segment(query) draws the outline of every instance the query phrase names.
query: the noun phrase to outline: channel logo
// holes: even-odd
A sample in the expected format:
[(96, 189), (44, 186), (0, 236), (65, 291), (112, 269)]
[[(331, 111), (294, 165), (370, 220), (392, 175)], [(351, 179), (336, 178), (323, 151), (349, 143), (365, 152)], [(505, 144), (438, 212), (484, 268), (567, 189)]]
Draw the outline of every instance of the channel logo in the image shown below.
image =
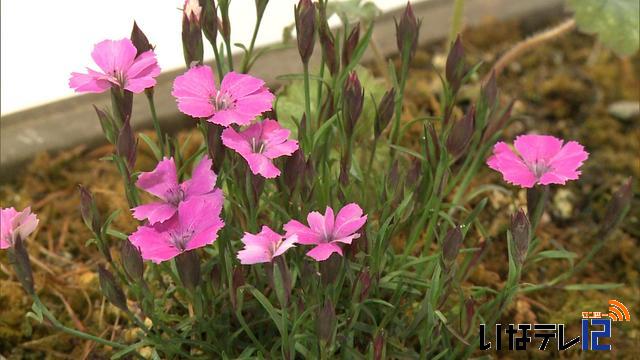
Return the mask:
[[(578, 344), (583, 351), (611, 351), (612, 345), (600, 340), (612, 339), (612, 323), (616, 322), (631, 321), (631, 315), (629, 309), (619, 300), (611, 299), (608, 303), (608, 312), (596, 311), (583, 311), (581, 321), (581, 335), (573, 338), (565, 333), (566, 324), (495, 324), (495, 330), (493, 339), (486, 334), (486, 324), (480, 324), (480, 350), (488, 350), (492, 348), (499, 350), (505, 349), (518, 351), (527, 349), (529, 344), (538, 343), (538, 349), (543, 351), (548, 348), (553, 339), (559, 352), (564, 351)], [(506, 341), (502, 340), (503, 334), (507, 335)]]

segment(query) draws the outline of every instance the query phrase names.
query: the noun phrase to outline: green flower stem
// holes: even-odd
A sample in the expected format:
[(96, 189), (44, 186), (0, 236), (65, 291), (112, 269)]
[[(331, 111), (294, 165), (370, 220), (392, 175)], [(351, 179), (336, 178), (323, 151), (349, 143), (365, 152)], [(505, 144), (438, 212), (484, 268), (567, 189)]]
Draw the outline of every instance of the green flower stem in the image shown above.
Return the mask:
[(242, 73), (247, 73), (250, 68), (249, 64), (250, 64), (251, 55), (253, 54), (255, 43), (260, 26), (263, 18), (263, 14), (258, 14), (254, 28), (251, 41), (248, 50), (243, 58), (241, 69)]
[[(391, 143), (394, 144), (398, 144), (400, 134), (399, 133), (402, 111), (402, 106), (404, 95), (409, 66), (410, 59), (409, 48), (408, 45), (402, 55), (402, 60), (400, 82), (398, 90), (398, 94), (396, 99), (395, 114), (394, 122), (393, 122), (390, 135)], [(395, 150), (392, 148), (390, 149), (392, 155), (391, 160), (392, 163), (395, 156)]]
[(152, 92), (145, 92), (148, 102), (152, 118), (153, 125), (156, 132), (157, 140), (161, 154), (164, 158), (165, 153), (164, 148), (164, 139), (159, 122), (154, 101), (154, 96)]
[(214, 54), (215, 61), (219, 83), (221, 82), (224, 75), (224, 72), (222, 66), (223, 59), (221, 59), (221, 56), (217, 47), (215, 43), (213, 43), (212, 46)]
[(87, 333), (71, 328), (65, 326), (61, 323), (57, 319), (41, 301), (38, 295), (33, 294), (33, 299), (37, 306), (41, 311), (44, 316), (50, 321), (54, 328), (73, 336), (83, 339), (93, 341), (97, 343), (119, 349), (123, 349), (127, 347), (126, 345), (101, 338), (97, 336)]
[(308, 63), (303, 63), (304, 81), (305, 105), (305, 110), (307, 125), (306, 123), (305, 131), (303, 134), (303, 138), (307, 146), (308, 151), (310, 150), (310, 146), (308, 137), (309, 129), (312, 125), (313, 121), (312, 120), (311, 108), (310, 91), (309, 74), (309, 70)]
[(227, 55), (226, 53), (229, 69), (229, 71), (233, 71), (233, 60), (230, 41), (226, 41), (225, 39), (225, 43), (226, 49)]

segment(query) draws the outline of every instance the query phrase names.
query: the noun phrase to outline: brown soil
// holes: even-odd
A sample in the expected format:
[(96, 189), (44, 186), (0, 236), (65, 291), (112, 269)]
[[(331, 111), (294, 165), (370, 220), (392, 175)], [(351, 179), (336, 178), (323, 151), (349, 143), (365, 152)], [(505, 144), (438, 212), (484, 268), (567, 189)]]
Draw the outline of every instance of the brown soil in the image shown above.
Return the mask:
[[(583, 177), (565, 187), (552, 189), (552, 201), (538, 233), (542, 250), (562, 248), (581, 254), (586, 253), (597, 239), (593, 237), (613, 189), (629, 176), (640, 178), (640, 119), (619, 120), (608, 114), (607, 106), (617, 100), (640, 100), (640, 56), (622, 60), (594, 43), (594, 38), (574, 33), (537, 49), (506, 69), (499, 82), (502, 100), (517, 99), (514, 114), (516, 118), (504, 137), (510, 141), (517, 134), (528, 132), (546, 133), (582, 142), (592, 155), (583, 168)], [(132, 230), (135, 224), (129, 216), (121, 182), (113, 164), (99, 159), (112, 151), (110, 146), (90, 150), (79, 148), (54, 156), (43, 154), (26, 167), (18, 182), (0, 185), (1, 207), (15, 206), (21, 208), (30, 205), (40, 218), (40, 227), (29, 243), (37, 290), (43, 299), (64, 323), (109, 337), (122, 330), (120, 314), (104, 301), (99, 292), (95, 272), (99, 260), (95, 247), (84, 245), (91, 236), (79, 216), (79, 199), (75, 188), (80, 182), (95, 193), (103, 214), (122, 208), (115, 224), (122, 230)], [(640, 257), (639, 201), (636, 197), (627, 219), (592, 263), (569, 283), (619, 283), (624, 285), (611, 290), (585, 291), (569, 291), (553, 289), (519, 297), (503, 319), (510, 322), (563, 323), (569, 324), (568, 334), (579, 335), (578, 320), (582, 311), (606, 311), (608, 299), (619, 299), (631, 309), (632, 322), (614, 324), (614, 352), (608, 355), (629, 359), (640, 345)], [(24, 317), (32, 303), (21, 290), (7, 262), (6, 254), (1, 253), (0, 260), (0, 354), (12, 359), (27, 358), (96, 358), (93, 344), (57, 333)], [(510, 213), (524, 204), (524, 192), (511, 188), (514, 196), (508, 197), (495, 192), (491, 197), (491, 216), (487, 216), (488, 229), (496, 236), (491, 251), (470, 280), (476, 284), (500, 288), (506, 278), (507, 267), (503, 235)], [(436, 113), (439, 80), (432, 68), (441, 68), (444, 59), (441, 46), (418, 51), (407, 89), (406, 117)], [(463, 38), (470, 64), (481, 60), (488, 64), (527, 32), (526, 26), (513, 23), (500, 23), (468, 31)], [(567, 261), (547, 260), (530, 266), (524, 276), (524, 281), (540, 283), (568, 269)], [(150, 153), (141, 144), (139, 163), (140, 170), (148, 170), (152, 163)], [(498, 174), (486, 170), (479, 178), (484, 183), (502, 184)], [(464, 89), (467, 98), (474, 98), (479, 90), (477, 83)], [(529, 354), (537, 357), (551, 356), (549, 351)], [(191, 137), (191, 146), (196, 146), (200, 136)], [(574, 351), (562, 354), (573, 357), (580, 354)]]

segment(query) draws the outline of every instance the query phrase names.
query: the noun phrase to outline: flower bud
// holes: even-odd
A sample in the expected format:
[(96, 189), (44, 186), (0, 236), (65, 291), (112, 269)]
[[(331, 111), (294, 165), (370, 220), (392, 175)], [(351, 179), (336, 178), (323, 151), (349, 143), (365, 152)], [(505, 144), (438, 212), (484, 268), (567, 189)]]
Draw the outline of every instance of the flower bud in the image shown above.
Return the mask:
[(219, 19), (217, 15), (217, 10), (215, 0), (206, 1), (201, 23), (202, 29), (206, 37), (212, 46), (217, 46), (217, 37), (219, 25)]
[(355, 288), (359, 293), (353, 295), (357, 296), (359, 302), (364, 301), (367, 297), (370, 289), (371, 283), (371, 278), (369, 270), (366, 266), (361, 272), (358, 277)]
[(432, 123), (430, 122), (425, 125), (425, 132), (426, 136), (427, 146), (431, 145), (434, 149), (433, 156), (430, 151), (427, 151), (427, 160), (431, 166), (435, 169), (439, 161), (440, 157), (440, 143), (439, 138)]
[(352, 58), (359, 40), (360, 30), (360, 25), (358, 22), (351, 31), (345, 42), (343, 46), (342, 59), (343, 66), (346, 67), (350, 63)]
[(231, 298), (232, 306), (235, 310), (237, 302), (237, 289), (245, 285), (245, 279), (243, 271), (241, 266), (237, 266), (233, 271), (232, 276), (232, 281)]
[(92, 193), (82, 185), (78, 185), (78, 189), (80, 194), (80, 208), (82, 217), (84, 222), (87, 227), (93, 231), (93, 233), (97, 235), (100, 234), (102, 225), (99, 213)]
[(361, 114), (364, 100), (364, 91), (361, 86), (360, 82), (355, 71), (352, 71), (349, 75), (345, 83), (343, 94), (344, 98), (344, 112), (345, 130), (348, 137), (351, 137), (357, 121)]
[(120, 121), (119, 123), (122, 124), (126, 119), (131, 117), (132, 112), (133, 98), (133, 93), (127, 90), (122, 91), (116, 87), (112, 87), (110, 90), (112, 97), (112, 102), (114, 105), (114, 115), (116, 115)]
[(211, 268), (209, 276), (210, 278), (212, 287), (214, 291), (220, 288), (222, 283), (221, 276), (220, 264), (218, 263), (214, 263)]
[(153, 46), (149, 42), (148, 38), (138, 26), (136, 22), (134, 22), (130, 38), (134, 46), (136, 47), (137, 51), (136, 57), (145, 52), (153, 49)]
[(374, 125), (374, 133), (375, 139), (379, 137), (388, 125), (393, 115), (395, 108), (395, 88), (390, 88), (383, 96), (379, 104), (378, 105)]
[(420, 159), (414, 158), (411, 162), (411, 166), (407, 174), (406, 181), (406, 185), (409, 189), (414, 190), (420, 183), (422, 172), (422, 164)]
[(513, 99), (499, 118), (492, 118), (488, 123), (485, 130), (482, 138), (482, 142), (485, 143), (491, 139), (496, 133), (504, 128), (507, 122), (510, 118), (512, 109), (515, 101)]
[(189, 67), (195, 62), (201, 64), (203, 61), (203, 50), (202, 33), (200, 23), (200, 17), (202, 10), (199, 4), (198, 0), (186, 0), (184, 7), (182, 25), (182, 38), (183, 52), (186, 66)]
[(132, 130), (130, 122), (130, 117), (127, 117), (119, 133), (117, 141), (117, 154), (125, 160), (129, 170), (131, 171), (134, 167), (136, 161), (137, 149), (137, 143), (134, 132)]
[(9, 249), (8, 253), (10, 262), (13, 266), (17, 277), (23, 288), (30, 296), (35, 294), (33, 277), (29, 257), (22, 238), (21, 236), (16, 236), (12, 248)]
[(463, 235), (460, 229), (460, 226), (456, 226), (448, 231), (443, 241), (442, 246), (442, 258), (445, 268), (448, 269), (452, 266), (456, 259), (461, 245), (463, 240)]
[(407, 51), (411, 60), (414, 57), (417, 45), (421, 23), (421, 19), (419, 22), (415, 16), (410, 2), (408, 2), (400, 22), (395, 21), (397, 46), (401, 55)]
[(274, 265), (272, 271), (275, 292), (280, 304), (283, 308), (287, 307), (290, 300), (292, 285), (291, 274), (285, 262), (283, 257), (277, 257), (275, 261), (275, 267)]
[(112, 304), (120, 309), (125, 312), (129, 311), (128, 310), (126, 302), (126, 298), (123, 291), (116, 281), (114, 277), (111, 272), (110, 272), (100, 265), (98, 268), (99, 281), (101, 289), (103, 294)]
[(121, 261), (124, 269), (128, 276), (135, 281), (143, 281), (144, 268), (143, 261), (139, 249), (135, 246), (128, 240), (122, 240), (121, 243)]
[(218, 27), (221, 34), (225, 42), (228, 43), (230, 42), (231, 27), (230, 25), (229, 10), (230, 0), (219, 0), (219, 7), (221, 15), (222, 20)]
[(624, 217), (629, 209), (632, 197), (633, 197), (632, 186), (633, 178), (630, 177), (618, 190), (613, 196), (607, 208), (600, 232), (601, 234), (608, 235), (620, 222)]
[(207, 142), (208, 154), (213, 163), (213, 172), (218, 173), (222, 166), (225, 156), (226, 152), (226, 148), (223, 144), (221, 140), (221, 134), (224, 128), (222, 126), (208, 122), (205, 122), (205, 126), (207, 127)]
[(523, 210), (521, 209), (512, 217), (510, 229), (513, 241), (513, 253), (515, 260), (518, 265), (522, 265), (526, 258), (528, 250), (530, 238), (530, 222)]
[(491, 75), (486, 83), (482, 86), (481, 91), (482, 96), (489, 109), (492, 109), (495, 105), (496, 100), (498, 91), (497, 86), (495, 70), (492, 70)]
[(187, 288), (191, 290), (195, 289), (200, 283), (201, 279), (200, 260), (196, 250), (190, 250), (182, 253), (176, 257), (176, 267), (178, 271), (178, 274), (183, 285)]
[(450, 51), (447, 57), (445, 68), (446, 81), (449, 83), (454, 94), (459, 90), (465, 73), (465, 62), (464, 60), (465, 56), (464, 49), (462, 45), (460, 36), (459, 34), (451, 47)]
[(252, 174), (248, 174), (246, 175), (251, 177), (251, 182), (252, 186), (254, 203), (258, 203), (260, 197), (263, 191), (265, 183), (265, 178), (261, 176), (257, 176)]
[(305, 175), (306, 163), (304, 157), (303, 151), (300, 147), (289, 157), (285, 158), (284, 172), (284, 181), (285, 185), (289, 188), (289, 191), (293, 192), (299, 181), (299, 179), (304, 179)]
[[(532, 219), (535, 224), (540, 219), (535, 219), (535, 216), (542, 216), (545, 207), (549, 196), (549, 185), (542, 185), (540, 186), (536, 186), (527, 189), (526, 195), (527, 199), (527, 211), (528, 217)], [(538, 214), (536, 214), (536, 210), (540, 206), (542, 211)]]
[(455, 158), (459, 157), (463, 154), (473, 135), (475, 124), (475, 107), (471, 105), (471, 107), (462, 119), (454, 124), (450, 133), (447, 139), (446, 146), (450, 154)]
[(297, 38), (298, 50), (303, 63), (307, 65), (314, 49), (316, 27), (315, 6), (310, 0), (300, 0), (297, 6), (294, 6), (295, 22)]
[(339, 65), (335, 48), (334, 38), (327, 24), (321, 26), (319, 33), (319, 40), (322, 47), (325, 62), (329, 70), (332, 75), (336, 75), (339, 70)]
[(263, 15), (266, 9), (266, 7), (268, 4), (269, 0), (255, 0), (256, 12), (258, 18), (261, 18)]
[(333, 304), (329, 298), (327, 298), (324, 303), (324, 306), (320, 309), (318, 313), (317, 324), (317, 329), (318, 337), (320, 341), (326, 344), (330, 343), (333, 336), (336, 318), (335, 309)]
[(385, 333), (384, 330), (380, 330), (376, 336), (373, 343), (373, 359), (376, 360), (380, 360), (384, 358), (385, 337)]
[(116, 126), (111, 116), (106, 112), (93, 105), (95, 111), (97, 115), (102, 129), (106, 139), (112, 144), (115, 144), (116, 138)]
[(465, 307), (465, 311), (466, 325), (464, 330), (463, 331), (463, 335), (467, 335), (470, 329), (472, 324), (473, 318), (475, 315), (475, 303), (473, 299), (474, 298), (469, 298), (464, 303)]

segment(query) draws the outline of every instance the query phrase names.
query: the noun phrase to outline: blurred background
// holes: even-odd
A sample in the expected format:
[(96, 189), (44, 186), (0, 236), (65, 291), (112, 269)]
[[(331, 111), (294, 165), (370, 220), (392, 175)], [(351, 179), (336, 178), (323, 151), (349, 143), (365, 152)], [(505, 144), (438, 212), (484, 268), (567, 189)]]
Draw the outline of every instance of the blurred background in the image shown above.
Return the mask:
[[(28, 1), (1, 1), (1, 90), (0, 113), (4, 115), (74, 95), (67, 85), (71, 71), (80, 71), (87, 66), (94, 66), (90, 54), (95, 43), (105, 39), (118, 39), (129, 36), (134, 19), (156, 47), (159, 64), (163, 71), (184, 67), (180, 33), (183, 2), (179, 0), (162, 1), (152, 0), (138, 0), (82, 1), (60, 2), (45, 0)], [(256, 42), (257, 46), (279, 42), (282, 38), (283, 28), (293, 23), (294, 0), (275, 0), (270, 2)], [(230, 7), (232, 26), (232, 42), (250, 43), (255, 17), (254, 0), (233, 0)], [(405, 5), (406, 0), (374, 0), (377, 7), (384, 11)], [(205, 45), (205, 59), (213, 56), (210, 48)], [(166, 6), (166, 2), (172, 2), (175, 6)]]

